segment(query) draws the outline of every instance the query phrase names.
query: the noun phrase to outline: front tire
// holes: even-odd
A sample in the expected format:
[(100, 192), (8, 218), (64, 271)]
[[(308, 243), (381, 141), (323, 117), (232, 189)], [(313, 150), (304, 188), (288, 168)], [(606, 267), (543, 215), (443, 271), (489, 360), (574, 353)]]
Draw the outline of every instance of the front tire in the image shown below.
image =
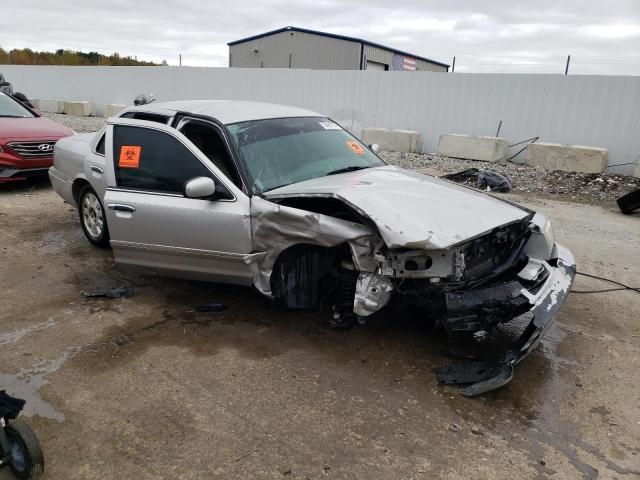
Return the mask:
[(101, 248), (109, 248), (110, 244), (110, 240), (106, 218), (106, 214), (97, 194), (90, 185), (85, 185), (81, 190), (78, 197), (78, 208), (82, 229), (87, 239), (94, 245)]
[(10, 468), (15, 477), (20, 480), (33, 480), (38, 478), (44, 473), (44, 456), (36, 436), (31, 428), (25, 423), (19, 420), (15, 420), (5, 427), (5, 431), (9, 441), (10, 449)]

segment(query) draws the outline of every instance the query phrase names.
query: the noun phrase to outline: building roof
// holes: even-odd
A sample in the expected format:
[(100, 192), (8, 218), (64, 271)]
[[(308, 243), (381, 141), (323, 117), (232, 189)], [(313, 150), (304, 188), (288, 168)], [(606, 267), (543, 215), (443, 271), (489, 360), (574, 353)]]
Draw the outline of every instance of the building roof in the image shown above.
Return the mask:
[(446, 67), (450, 67), (449, 64), (444, 63), (410, 53), (370, 41), (359, 38), (306, 29), (292, 26), (287, 26), (282, 28), (266, 32), (227, 43), (229, 44), (226, 45), (231, 46), (243, 43), (257, 39), (288, 31), (306, 33), (349, 41), (360, 43), (371, 46), (391, 51), (397, 54), (406, 56), (431, 63)]
[(183, 112), (212, 117), (224, 124), (231, 124), (244, 121), (292, 117), (324, 117), (326, 116), (309, 110), (283, 105), (261, 102), (226, 100), (189, 100), (185, 101), (157, 102), (127, 109), (126, 111), (139, 111), (164, 113)]

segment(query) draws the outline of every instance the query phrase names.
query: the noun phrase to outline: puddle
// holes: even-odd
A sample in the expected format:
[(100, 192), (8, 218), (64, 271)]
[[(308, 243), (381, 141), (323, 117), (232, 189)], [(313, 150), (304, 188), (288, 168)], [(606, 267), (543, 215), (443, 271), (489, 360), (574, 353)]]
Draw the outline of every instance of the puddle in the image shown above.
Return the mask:
[[(56, 358), (49, 360), (43, 360), (25, 368), (20, 369), (17, 373), (11, 374), (0, 372), (0, 389), (6, 390), (11, 395), (24, 399), (27, 403), (22, 412), (23, 415), (30, 416), (36, 415), (61, 422), (66, 418), (51, 404), (45, 401), (39, 394), (39, 389), (48, 384), (47, 376), (61, 368), (66, 361), (72, 358), (81, 351), (81, 347), (73, 346), (67, 348)], [(46, 321), (30, 325), (14, 331), (0, 333), (0, 346), (16, 343), (32, 333), (43, 331), (58, 325), (58, 320), (54, 317), (49, 317)], [(59, 315), (69, 316), (75, 313), (74, 309), (65, 309)]]
[(81, 347), (69, 347), (56, 358), (51, 360), (44, 360), (35, 364), (30, 367), (21, 369), (15, 374), (0, 373), (0, 385), (11, 395), (26, 400), (26, 405), (21, 414), (27, 416), (32, 416), (37, 415), (42, 417), (60, 422), (65, 420), (64, 414), (60, 412), (51, 404), (45, 401), (39, 393), (40, 388), (50, 383), (46, 377), (50, 374), (55, 372), (63, 366), (65, 362), (72, 358), (81, 351)]
[(27, 335), (31, 333), (47, 329), (56, 325), (58, 323), (54, 318), (50, 317), (47, 321), (29, 326), (12, 332), (0, 333), (0, 346), (9, 344), (17, 342)]
[[(536, 479), (543, 479), (556, 473), (543, 462), (545, 450), (549, 448), (562, 454), (568, 461), (584, 478), (595, 479), (601, 475), (593, 462), (589, 457), (594, 458), (612, 472), (622, 475), (640, 475), (639, 471), (630, 470), (617, 464), (596, 446), (590, 444), (582, 439), (579, 427), (561, 416), (559, 406), (570, 392), (571, 387), (577, 379), (574, 367), (579, 366), (577, 361), (561, 356), (558, 352), (562, 344), (573, 332), (563, 329), (561, 325), (556, 325), (548, 333), (538, 347), (517, 370), (511, 385), (493, 395), (493, 399), (482, 408), (487, 410), (484, 422), (487, 427), (508, 442), (513, 448), (526, 452), (531, 465), (537, 472)], [(483, 414), (475, 410), (470, 421), (477, 421), (478, 416)], [(523, 429), (514, 429), (513, 423), (510, 419), (521, 424)], [(503, 412), (499, 416), (495, 416), (496, 412)]]

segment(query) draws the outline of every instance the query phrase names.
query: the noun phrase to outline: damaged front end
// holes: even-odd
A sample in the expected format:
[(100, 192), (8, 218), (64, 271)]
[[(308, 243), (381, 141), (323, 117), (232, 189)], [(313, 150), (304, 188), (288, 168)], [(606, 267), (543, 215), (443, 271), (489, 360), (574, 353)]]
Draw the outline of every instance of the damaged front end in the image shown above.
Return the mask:
[[(430, 232), (427, 240), (405, 241), (413, 232), (406, 231), (407, 223), (390, 228), (380, 216), (371, 214), (348, 199), (335, 194), (314, 193), (309, 195), (276, 195), (268, 199), (254, 197), (252, 204), (252, 229), (254, 244), (264, 254), (258, 261), (254, 284), (262, 293), (275, 299), (288, 308), (323, 308), (327, 303), (331, 308), (333, 325), (341, 328), (364, 322), (366, 318), (389, 305), (418, 307), (425, 317), (446, 329), (450, 333), (481, 337), (502, 325), (528, 314), (529, 322), (516, 343), (488, 361), (467, 363), (440, 368), (435, 373), (442, 384), (471, 384), (460, 391), (464, 395), (475, 395), (503, 386), (513, 377), (513, 369), (537, 344), (568, 295), (575, 275), (575, 262), (570, 252), (555, 242), (550, 224), (544, 216), (518, 207), (512, 207), (499, 214), (508, 219), (506, 223), (472, 236), (451, 233), (447, 239), (444, 230)], [(477, 229), (484, 228), (476, 219)]]
[[(501, 353), (487, 360), (463, 363), (440, 368), (435, 371), (441, 384), (468, 385), (459, 392), (466, 396), (474, 396), (503, 386), (511, 380), (514, 366), (533, 350), (554, 320), (556, 314), (568, 296), (576, 272), (575, 261), (570, 251), (555, 242), (550, 224), (543, 215), (530, 213), (524, 220), (500, 227), (485, 235), (446, 250), (393, 252), (381, 263), (377, 275), (392, 280), (396, 302), (405, 305), (419, 306), (451, 334), (468, 334), (481, 339), (500, 325), (525, 317), (528, 322), (518, 339)], [(356, 301), (367, 302), (364, 291), (360, 299), (356, 292)], [(369, 313), (360, 310), (358, 314)]]

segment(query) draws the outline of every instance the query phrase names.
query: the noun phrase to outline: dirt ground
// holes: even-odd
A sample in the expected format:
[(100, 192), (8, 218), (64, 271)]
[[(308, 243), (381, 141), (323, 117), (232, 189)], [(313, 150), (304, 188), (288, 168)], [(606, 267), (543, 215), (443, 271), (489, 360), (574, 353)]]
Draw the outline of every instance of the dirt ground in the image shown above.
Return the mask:
[[(47, 479), (202, 479), (265, 478), (408, 479), (640, 478), (640, 295), (630, 291), (590, 294), (571, 294), (555, 325), (540, 347), (518, 368), (514, 380), (505, 388), (471, 400), (437, 384), (431, 368), (451, 362), (441, 354), (447, 340), (420, 321), (391, 313), (353, 331), (332, 331), (318, 312), (284, 312), (248, 288), (125, 275), (115, 268), (110, 251), (93, 248), (82, 236), (76, 212), (57, 197), (46, 182), (0, 187), (0, 289), (3, 293), (0, 315), (0, 387), (28, 400), (25, 419), (35, 428), (45, 451)], [(509, 196), (551, 216), (558, 240), (574, 251), (580, 270), (640, 286), (640, 215), (623, 216), (615, 208)], [(126, 299), (83, 299), (81, 291), (122, 285), (134, 286), (136, 294)], [(194, 306), (215, 300), (230, 306), (222, 313), (195, 313)], [(578, 277), (574, 290), (606, 289), (609, 285)], [(12, 478), (5, 470), (0, 479)]]

